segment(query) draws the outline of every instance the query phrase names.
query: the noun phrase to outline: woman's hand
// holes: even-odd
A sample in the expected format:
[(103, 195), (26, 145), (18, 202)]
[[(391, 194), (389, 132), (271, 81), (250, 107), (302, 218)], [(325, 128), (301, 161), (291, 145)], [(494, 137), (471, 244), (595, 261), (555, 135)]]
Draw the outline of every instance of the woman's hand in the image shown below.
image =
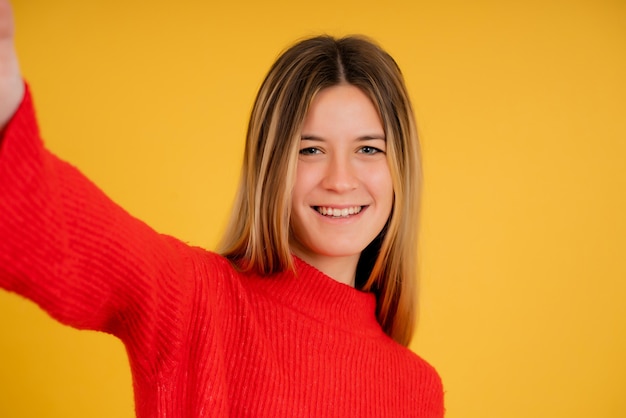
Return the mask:
[(0, 0), (0, 134), (15, 112), (21, 102), (24, 92), (24, 86), (20, 72), (14, 45), (14, 23), (12, 10), (8, 0)]

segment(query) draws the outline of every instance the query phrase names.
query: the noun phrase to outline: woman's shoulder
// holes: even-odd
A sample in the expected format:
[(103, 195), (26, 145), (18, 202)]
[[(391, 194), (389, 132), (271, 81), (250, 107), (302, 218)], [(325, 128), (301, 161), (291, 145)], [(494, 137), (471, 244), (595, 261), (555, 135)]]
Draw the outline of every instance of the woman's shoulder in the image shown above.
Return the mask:
[(212, 292), (220, 291), (221, 294), (240, 291), (241, 281), (244, 275), (237, 267), (234, 262), (222, 255), (214, 251), (198, 246), (189, 244), (169, 236), (173, 246), (178, 247), (178, 251), (182, 252), (186, 262), (187, 276), (198, 286)]
[(184, 242), (174, 237), (169, 238), (174, 242), (178, 241), (178, 245), (185, 247), (189, 257), (197, 266), (199, 268), (198, 273), (211, 274), (226, 274), (230, 275), (235, 274), (239, 274), (235, 264), (230, 260), (224, 256), (212, 250)]
[(435, 367), (428, 361), (421, 356), (410, 349), (407, 348), (407, 355), (410, 359), (409, 361), (417, 372), (421, 376), (430, 381), (439, 385), (441, 385), (441, 379), (439, 374)]
[(423, 357), (410, 348), (402, 345), (394, 341), (389, 338), (389, 342), (393, 347), (399, 360), (398, 363), (405, 372), (407, 377), (412, 380), (417, 379), (421, 382), (427, 383), (431, 386), (437, 386), (441, 387), (441, 379), (439, 373), (433, 365)]
[(406, 367), (408, 372), (405, 376), (410, 382), (406, 382), (416, 388), (415, 393), (417, 397), (416, 404), (425, 411), (429, 411), (427, 416), (443, 417), (445, 411), (444, 406), (444, 391), (442, 379), (439, 373), (433, 365), (422, 357), (411, 350), (406, 348), (408, 361)]

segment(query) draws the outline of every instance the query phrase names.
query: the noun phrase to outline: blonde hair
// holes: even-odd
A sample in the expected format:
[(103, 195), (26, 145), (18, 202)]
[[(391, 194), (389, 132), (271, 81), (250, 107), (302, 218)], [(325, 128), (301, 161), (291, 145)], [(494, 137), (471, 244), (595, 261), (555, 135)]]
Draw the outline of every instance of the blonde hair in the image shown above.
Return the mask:
[(394, 188), (394, 205), (389, 220), (377, 238), (362, 252), (357, 269), (356, 288), (373, 292), (377, 295), (377, 318), (384, 331), (400, 344), (409, 345), (417, 317), (417, 288), (416, 248), (418, 220), (418, 195), (421, 179), (417, 133), (412, 109), (401, 72), (392, 57), (370, 40), (358, 35), (336, 39), (327, 35), (302, 40), (282, 53), (271, 68), (257, 95), (249, 123), (241, 179), (229, 224), (218, 250), (240, 269), (267, 275), (294, 267), (289, 245), (291, 201), (302, 125), (312, 100), (321, 89), (340, 84), (354, 85), (368, 95), (378, 110), (384, 125), (387, 144), (387, 155)]

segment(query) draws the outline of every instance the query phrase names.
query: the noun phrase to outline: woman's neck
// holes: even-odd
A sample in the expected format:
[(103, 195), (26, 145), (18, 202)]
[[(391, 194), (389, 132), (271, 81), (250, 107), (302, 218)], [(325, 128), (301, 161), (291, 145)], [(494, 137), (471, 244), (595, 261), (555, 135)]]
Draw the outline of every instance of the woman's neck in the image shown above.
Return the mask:
[(296, 246), (292, 246), (291, 251), (302, 260), (333, 279), (349, 286), (354, 287), (355, 283), (356, 269), (359, 258), (359, 255), (351, 255), (342, 257), (334, 256), (329, 256), (308, 252)]

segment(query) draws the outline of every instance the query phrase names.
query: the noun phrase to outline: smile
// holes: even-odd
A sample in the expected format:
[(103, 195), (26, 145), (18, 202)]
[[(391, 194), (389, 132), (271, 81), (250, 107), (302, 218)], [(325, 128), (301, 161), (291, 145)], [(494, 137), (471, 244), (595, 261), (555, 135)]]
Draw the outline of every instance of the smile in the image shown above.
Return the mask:
[(355, 206), (341, 209), (337, 208), (319, 206), (315, 206), (314, 209), (322, 215), (335, 218), (346, 217), (357, 214), (361, 212), (364, 206)]

